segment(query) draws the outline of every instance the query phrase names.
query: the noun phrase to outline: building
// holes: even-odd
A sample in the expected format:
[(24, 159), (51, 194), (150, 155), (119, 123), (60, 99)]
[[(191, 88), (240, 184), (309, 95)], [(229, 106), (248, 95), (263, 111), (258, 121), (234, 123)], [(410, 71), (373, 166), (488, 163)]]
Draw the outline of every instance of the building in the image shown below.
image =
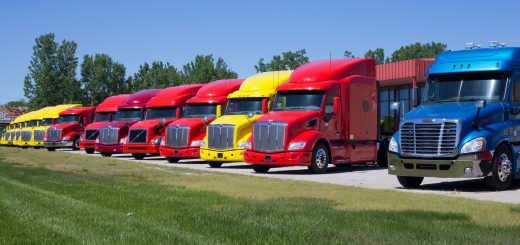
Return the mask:
[(2, 128), (9, 124), (10, 122), (19, 116), (27, 112), (27, 108), (22, 107), (4, 106), (0, 106), (0, 128)]
[[(425, 83), (427, 79), (426, 71), (430, 65), (435, 61), (432, 57), (425, 59), (414, 59), (378, 65), (376, 67), (376, 79), (380, 82), (379, 99), (379, 120), (381, 133), (386, 134), (391, 134), (398, 130), (400, 120), (407, 112), (411, 110), (414, 104), (419, 104), (423, 95)], [(390, 109), (390, 104), (395, 101), (400, 102), (400, 112), (392, 112)]]

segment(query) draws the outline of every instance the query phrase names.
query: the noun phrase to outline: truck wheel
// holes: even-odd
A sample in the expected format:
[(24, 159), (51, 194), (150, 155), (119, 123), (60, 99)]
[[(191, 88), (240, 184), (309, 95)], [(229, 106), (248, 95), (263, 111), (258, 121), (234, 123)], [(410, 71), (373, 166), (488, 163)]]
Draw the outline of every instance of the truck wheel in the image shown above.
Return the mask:
[(510, 149), (505, 145), (501, 145), (495, 152), (493, 161), (492, 162), (493, 168), (491, 176), (485, 177), (485, 181), (488, 187), (494, 190), (500, 191), (507, 190), (511, 184), (512, 178), (512, 161), (511, 163), (512, 155)]
[(253, 165), (253, 170), (258, 173), (266, 173), (268, 172), (270, 168), (269, 166), (261, 165)]
[(112, 153), (104, 152), (99, 153), (102, 155), (100, 156), (107, 157), (111, 157)]
[(424, 177), (417, 177), (401, 176), (397, 176), (397, 178), (399, 182), (403, 187), (408, 188), (415, 188), (419, 187), (424, 179)]
[(330, 155), (326, 146), (326, 145), (320, 142), (314, 147), (312, 155), (311, 164), (308, 168), (312, 173), (323, 173), (327, 171), (328, 165), (330, 161)]
[(79, 138), (77, 137), (73, 140), (72, 149), (73, 151), (77, 151), (80, 150), (79, 142)]
[(212, 168), (220, 168), (222, 165), (222, 163), (220, 162), (208, 162), (209, 166)]
[(146, 154), (140, 153), (132, 153), (133, 158), (137, 160), (141, 160), (145, 158), (146, 156)]
[(46, 149), (50, 152), (53, 152), (57, 149), (55, 148), (50, 147)]
[(166, 157), (167, 161), (170, 163), (177, 163), (179, 160), (179, 158), (170, 157)]
[(95, 151), (95, 149), (93, 148), (85, 148), (85, 152), (88, 154), (93, 154)]

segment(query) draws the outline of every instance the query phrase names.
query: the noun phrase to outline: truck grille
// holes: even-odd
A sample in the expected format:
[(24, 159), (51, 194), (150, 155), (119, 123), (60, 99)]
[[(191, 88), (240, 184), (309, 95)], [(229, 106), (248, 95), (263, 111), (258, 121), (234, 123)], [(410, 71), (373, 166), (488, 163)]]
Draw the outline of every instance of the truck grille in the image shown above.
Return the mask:
[(217, 124), (213, 125), (209, 125), (207, 130), (208, 134), (208, 147), (215, 149), (228, 149), (233, 148), (234, 136), (234, 131), (235, 125), (223, 124)]
[(109, 145), (113, 145), (118, 143), (118, 138), (119, 128), (110, 128), (106, 127), (108, 128), (102, 128), (100, 131), (99, 136), (99, 140), (100, 144)]
[(10, 140), (13, 141), (15, 137), (15, 134), (17, 133), (10, 133)]
[(47, 131), (47, 141), (61, 141), (61, 137), (62, 131), (61, 129), (49, 128)]
[(22, 136), (21, 134), (22, 141), (27, 142), (29, 142), (31, 140), (32, 136), (32, 131), (22, 131)]
[(43, 141), (43, 140), (45, 136), (45, 131), (43, 130), (35, 130), (34, 133), (34, 140), (37, 141)]
[(17, 131), (16, 134), (16, 140), (19, 140), (20, 139), (21, 131)]
[(172, 126), (166, 128), (166, 145), (170, 147), (187, 147), (188, 145), (188, 141), (189, 127), (181, 126)]
[(96, 140), (96, 138), (97, 138), (99, 134), (99, 130), (86, 130), (85, 133), (85, 140)]
[(146, 144), (147, 142), (147, 130), (145, 129), (131, 129), (129, 132), (129, 143), (136, 144)]
[(400, 134), (400, 144), (401, 154), (405, 156), (432, 157), (450, 157), (455, 155), (458, 142), (458, 130), (457, 123), (453, 122), (433, 123), (421, 123), (407, 122), (401, 125)]
[(253, 145), (255, 150), (266, 151), (279, 151), (284, 149), (285, 136), (286, 128), (287, 124), (283, 123), (275, 123), (261, 122), (259, 123), (255, 123), (253, 127)]

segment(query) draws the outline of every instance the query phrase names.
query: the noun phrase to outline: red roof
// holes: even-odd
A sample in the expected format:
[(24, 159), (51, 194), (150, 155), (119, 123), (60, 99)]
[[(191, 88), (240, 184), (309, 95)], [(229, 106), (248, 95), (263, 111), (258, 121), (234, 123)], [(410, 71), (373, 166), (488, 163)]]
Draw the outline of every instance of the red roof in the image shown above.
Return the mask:
[(13, 119), (27, 112), (27, 108), (22, 107), (4, 106), (0, 106), (0, 111), (4, 113), (2, 113), (4, 118), (9, 118)]
[(435, 62), (433, 58), (425, 58), (423, 59), (414, 59), (384, 64), (378, 65), (376, 67), (376, 79), (382, 83), (379, 83), (383, 86), (387, 86), (403, 84), (411, 84), (414, 77), (417, 83), (426, 81), (427, 78), (426, 71), (431, 63)]

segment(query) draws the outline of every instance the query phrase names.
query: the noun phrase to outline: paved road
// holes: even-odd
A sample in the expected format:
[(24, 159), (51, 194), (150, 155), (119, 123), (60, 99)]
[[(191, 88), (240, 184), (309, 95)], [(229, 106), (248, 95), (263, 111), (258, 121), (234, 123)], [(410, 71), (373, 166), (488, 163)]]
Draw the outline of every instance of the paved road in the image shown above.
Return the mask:
[[(220, 168), (211, 168), (204, 162), (200, 160), (186, 160), (173, 164), (168, 163), (163, 157), (149, 157), (143, 160), (134, 160), (129, 154), (113, 155), (113, 157), (121, 160), (136, 161), (156, 165), (178, 167), (209, 171), (230, 173), (265, 177), (272, 178), (308, 181), (341, 185), (380, 189), (389, 189), (408, 192), (428, 193), (490, 201), (518, 204), (520, 204), (520, 181), (514, 182), (511, 190), (502, 192), (490, 191), (486, 188), (484, 181), (481, 179), (451, 179), (425, 178), (425, 180), (419, 189), (410, 190), (401, 188), (395, 176), (391, 176), (387, 174), (387, 170), (376, 166), (329, 167), (327, 174), (310, 174), (305, 167), (293, 167), (273, 168), (266, 174), (259, 174), (254, 172), (247, 163), (233, 163), (225, 164)], [(86, 154), (82, 151), (67, 151), (76, 154)], [(92, 154), (93, 157), (100, 157), (100, 154)]]

